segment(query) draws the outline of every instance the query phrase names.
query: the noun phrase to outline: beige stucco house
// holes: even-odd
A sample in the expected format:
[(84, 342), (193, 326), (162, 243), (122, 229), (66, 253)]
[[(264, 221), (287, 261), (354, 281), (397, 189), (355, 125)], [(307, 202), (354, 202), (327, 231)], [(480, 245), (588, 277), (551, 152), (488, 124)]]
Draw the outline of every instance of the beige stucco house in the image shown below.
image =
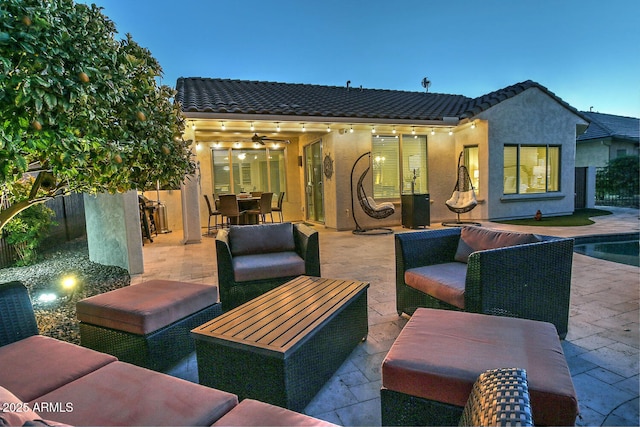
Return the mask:
[(581, 113), (589, 119), (591, 123), (587, 131), (577, 137), (576, 158), (576, 167), (605, 167), (609, 161), (618, 157), (639, 155), (640, 129), (640, 119), (636, 118), (600, 113), (591, 111)]
[[(571, 214), (574, 209), (574, 169), (576, 157), (576, 139), (588, 126), (588, 118), (537, 82), (525, 81), (476, 98), (446, 94), (369, 89), (351, 86), (349, 82), (343, 87), (202, 78), (180, 78), (177, 82), (177, 99), (188, 122), (185, 138), (193, 141), (198, 164), (196, 197), (185, 203), (184, 191), (163, 190), (159, 198), (167, 205), (170, 229), (181, 229), (187, 217), (206, 227), (208, 215), (203, 195), (257, 191), (286, 192), (283, 207), (285, 220), (302, 220), (338, 230), (355, 229), (354, 217), (367, 228), (402, 224), (401, 195), (412, 192), (430, 195), (430, 220), (432, 224), (456, 218), (445, 204), (456, 182), (458, 157), (462, 151), (480, 204), (461, 219), (489, 220), (528, 217), (540, 210), (546, 215)], [(357, 157), (371, 151), (354, 172), (357, 180), (368, 164), (371, 168), (363, 180), (367, 193), (378, 202), (393, 202), (395, 214), (383, 219), (374, 219), (365, 215), (357, 203), (352, 203), (353, 168)]]

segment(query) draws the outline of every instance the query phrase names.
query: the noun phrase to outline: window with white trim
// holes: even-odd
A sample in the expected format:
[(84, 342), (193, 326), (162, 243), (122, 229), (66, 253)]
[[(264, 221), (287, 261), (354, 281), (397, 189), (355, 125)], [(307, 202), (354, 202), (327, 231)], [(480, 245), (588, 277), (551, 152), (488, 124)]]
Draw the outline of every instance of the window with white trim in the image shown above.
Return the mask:
[(504, 177), (503, 190), (504, 194), (523, 194), (555, 192), (560, 191), (560, 147), (548, 145), (538, 146), (512, 145), (504, 145)]

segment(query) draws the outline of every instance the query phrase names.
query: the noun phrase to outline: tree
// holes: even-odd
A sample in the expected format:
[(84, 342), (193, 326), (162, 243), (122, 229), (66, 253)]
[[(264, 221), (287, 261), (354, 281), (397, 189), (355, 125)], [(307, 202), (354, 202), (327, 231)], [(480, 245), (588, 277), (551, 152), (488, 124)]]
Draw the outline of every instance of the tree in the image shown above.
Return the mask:
[(596, 186), (602, 197), (606, 194), (616, 194), (624, 196), (636, 196), (640, 190), (640, 164), (637, 156), (622, 156), (610, 160), (605, 168), (600, 169), (597, 173), (596, 178)]
[[(75, 4), (72, 0), (3, 0), (0, 4), (0, 184), (2, 188), (2, 204), (0, 208), (0, 230), (15, 215), (30, 206), (70, 192), (111, 193), (154, 187), (158, 181), (164, 186), (177, 187), (194, 169), (189, 141), (183, 141), (184, 120), (178, 104), (173, 102), (174, 90), (157, 82), (162, 73), (161, 67), (148, 50), (140, 46), (127, 34), (123, 40), (116, 39), (116, 27), (96, 5)], [(15, 199), (11, 187), (29, 176), (36, 177), (26, 199)]]

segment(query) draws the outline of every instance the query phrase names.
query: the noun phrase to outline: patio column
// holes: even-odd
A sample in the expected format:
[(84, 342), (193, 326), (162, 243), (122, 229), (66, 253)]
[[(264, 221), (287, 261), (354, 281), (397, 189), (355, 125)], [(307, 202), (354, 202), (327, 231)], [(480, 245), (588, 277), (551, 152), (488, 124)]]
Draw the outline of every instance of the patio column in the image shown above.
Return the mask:
[(202, 236), (200, 221), (199, 198), (199, 184), (197, 175), (188, 175), (181, 185), (182, 218), (183, 222), (183, 244), (200, 243)]
[(84, 200), (89, 257), (90, 261), (106, 265), (115, 265), (128, 270), (131, 275), (144, 273), (144, 268), (142, 246), (142, 240), (137, 191), (130, 191), (125, 193), (112, 194), (84, 195)]

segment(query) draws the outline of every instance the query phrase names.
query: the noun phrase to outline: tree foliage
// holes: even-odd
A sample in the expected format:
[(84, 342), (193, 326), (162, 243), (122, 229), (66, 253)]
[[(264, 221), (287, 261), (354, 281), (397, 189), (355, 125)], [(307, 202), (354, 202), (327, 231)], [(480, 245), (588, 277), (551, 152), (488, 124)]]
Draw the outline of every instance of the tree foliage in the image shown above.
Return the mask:
[[(37, 258), (37, 251), (42, 241), (46, 236), (51, 226), (56, 225), (53, 219), (55, 212), (43, 203), (38, 203), (22, 211), (3, 227), (6, 234), (6, 242), (11, 245), (16, 251), (18, 257), (16, 264), (20, 266), (29, 265), (35, 262)], [(33, 186), (33, 179), (21, 181), (12, 187), (15, 199), (20, 200), (24, 199)]]
[(606, 194), (637, 195), (640, 191), (640, 170), (638, 156), (624, 156), (615, 158), (609, 161), (606, 167), (599, 170), (596, 176), (596, 186), (599, 192)]
[[(174, 89), (157, 83), (163, 70), (148, 50), (140, 46), (129, 35), (117, 40), (115, 26), (96, 5), (75, 4), (72, 0), (3, 0), (0, 4), (0, 183), (3, 187), (3, 205), (0, 214), (0, 228), (17, 213), (31, 205), (68, 192), (85, 192), (91, 194), (149, 188), (159, 182), (164, 186), (178, 186), (187, 174), (194, 170), (189, 143), (183, 140), (184, 120), (180, 115), (179, 106), (173, 102)], [(25, 174), (37, 176), (26, 200), (17, 200), (11, 197), (11, 186), (25, 178)]]

